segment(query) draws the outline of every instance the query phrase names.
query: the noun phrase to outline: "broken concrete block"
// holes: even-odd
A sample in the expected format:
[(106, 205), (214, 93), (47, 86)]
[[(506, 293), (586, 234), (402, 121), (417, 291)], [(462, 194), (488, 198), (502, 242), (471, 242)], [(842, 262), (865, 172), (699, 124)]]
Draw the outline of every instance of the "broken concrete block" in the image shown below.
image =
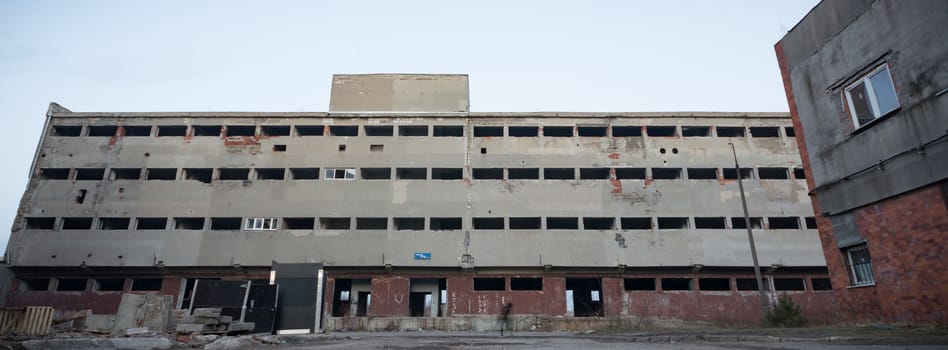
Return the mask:
[(220, 323), (220, 319), (216, 317), (210, 317), (192, 316), (188, 323), (200, 324), (215, 325), (219, 324)]
[(176, 332), (181, 333), (188, 334), (197, 332), (199, 333), (205, 330), (207, 325), (201, 324), (181, 323), (176, 326)]
[(141, 327), (137, 328), (129, 328), (124, 330), (124, 335), (129, 336), (147, 334), (152, 333), (148, 327)]
[(221, 315), (222, 308), (197, 308), (192, 311), (191, 316), (198, 317), (208, 317), (219, 318)]
[(227, 331), (231, 332), (248, 331), (252, 331), (255, 327), (255, 322), (234, 322), (228, 325)]
[(219, 318), (219, 322), (223, 324), (228, 324), (233, 322), (233, 317), (231, 316), (223, 315)]

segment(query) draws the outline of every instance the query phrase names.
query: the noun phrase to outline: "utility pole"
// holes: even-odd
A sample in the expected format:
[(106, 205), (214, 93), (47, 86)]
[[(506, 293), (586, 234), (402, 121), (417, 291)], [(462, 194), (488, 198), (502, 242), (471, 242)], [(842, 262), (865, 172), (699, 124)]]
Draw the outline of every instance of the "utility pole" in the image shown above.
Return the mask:
[(742, 206), (744, 215), (745, 225), (747, 232), (749, 244), (754, 266), (754, 270), (760, 298), (761, 308), (761, 319), (762, 325), (766, 325), (767, 316), (769, 308), (769, 304), (764, 289), (763, 281), (754, 240), (752, 233), (752, 229), (742, 179), (741, 169), (739, 165), (734, 144), (729, 142), (728, 144), (731, 146), (734, 159)]

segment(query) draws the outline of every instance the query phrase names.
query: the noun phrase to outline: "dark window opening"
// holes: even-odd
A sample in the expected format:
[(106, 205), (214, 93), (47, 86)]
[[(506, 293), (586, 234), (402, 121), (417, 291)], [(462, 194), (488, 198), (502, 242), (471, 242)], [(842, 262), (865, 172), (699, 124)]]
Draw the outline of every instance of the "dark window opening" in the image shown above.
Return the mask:
[(113, 125), (111, 126), (89, 126), (88, 136), (93, 137), (111, 137), (116, 135), (118, 127)]
[(459, 180), (463, 179), (463, 168), (431, 168), (431, 176), (433, 180)]
[(546, 228), (549, 230), (578, 230), (578, 218), (572, 217), (548, 217), (546, 220)]
[(293, 218), (287, 217), (289, 218), (283, 218), (283, 228), (287, 230), (310, 230), (314, 229), (315, 218), (311, 217), (299, 217)]
[(81, 204), (83, 203), (85, 198), (87, 194), (87, 190), (85, 189), (79, 189), (75, 201), (76, 199), (76, 203)]
[(384, 145), (382, 144), (371, 144), (369, 148), (369, 151), (372, 152), (382, 152), (384, 149)]
[(682, 126), (682, 137), (706, 137), (711, 136), (710, 127), (704, 126)]
[(726, 221), (724, 217), (695, 217), (694, 220), (696, 229), (726, 229)]
[(93, 218), (62, 218), (62, 230), (88, 230), (92, 228)]
[(424, 137), (428, 136), (428, 126), (416, 126), (400, 125), (398, 128), (399, 136), (409, 136), (420, 137), (418, 136)]
[(219, 171), (219, 180), (248, 180), (249, 178), (250, 169), (246, 168), (220, 168)]
[(335, 136), (358, 136), (358, 126), (334, 125), (329, 126), (330, 135)]
[[(758, 291), (759, 289), (757, 283), (756, 278), (736, 278), (736, 286), (738, 291)], [(762, 282), (765, 287), (764, 289), (767, 290), (766, 285), (769, 283), (765, 277)]]
[(620, 219), (621, 229), (626, 230), (651, 230), (653, 227), (652, 218), (648, 217), (624, 217)]
[(430, 231), (441, 231), (462, 230), (462, 219), (459, 217), (452, 217), (448, 218), (430, 218)]
[(502, 137), (504, 132), (502, 126), (474, 126), (474, 137)]
[(716, 127), (717, 137), (744, 137), (745, 133), (745, 127), (722, 127), (718, 126), (720, 127)]
[(321, 125), (296, 125), (295, 128), (298, 136), (323, 136), (325, 127)]
[(76, 137), (81, 136), (82, 126), (74, 126), (58, 125), (52, 127), (52, 136), (69, 137)]
[(101, 168), (81, 168), (76, 170), (76, 180), (83, 180), (92, 181), (103, 180), (105, 173), (105, 169)]
[(503, 168), (473, 168), (472, 173), (473, 179), (482, 180), (488, 179), (497, 180), (503, 180)]
[[(731, 227), (735, 229), (747, 229), (745, 217), (732, 217), (731, 220), (732, 225)], [(763, 227), (762, 222), (762, 218), (758, 217), (750, 217), (751, 229), (760, 229)]]
[(57, 281), (57, 286), (56, 291), (85, 291), (87, 284), (87, 279), (81, 278), (58, 278)]
[(579, 171), (580, 175), (580, 179), (589, 180), (608, 180), (610, 176), (610, 168), (580, 168)]
[(64, 180), (68, 179), (69, 175), (70, 169), (66, 168), (44, 168), (40, 170), (40, 178), (48, 180)]
[(799, 218), (795, 217), (769, 217), (768, 220), (770, 229), (799, 229)]
[(793, 172), (795, 180), (796, 179), (806, 179), (806, 177), (805, 172), (803, 168), (793, 168)]
[(656, 288), (655, 278), (625, 278), (623, 282), (624, 282), (624, 289), (627, 291), (654, 291)]
[(690, 278), (662, 278), (661, 281), (662, 290), (669, 291), (685, 291), (693, 289), (693, 280)]
[(123, 291), (124, 289), (125, 280), (121, 278), (101, 278), (99, 279), (95, 279), (95, 286), (96, 290), (101, 291)]
[(676, 136), (676, 127), (672, 126), (647, 126), (646, 131), (647, 135), (651, 137), (672, 137)]
[(243, 136), (245, 137), (254, 136), (256, 127), (252, 125), (239, 125), (241, 126), (233, 125), (227, 125), (226, 128), (226, 132), (228, 137), (235, 136)]
[(643, 180), (646, 179), (646, 168), (615, 168), (615, 172), (616, 178), (621, 180), (628, 179), (639, 179)]
[(425, 222), (424, 218), (393, 218), (393, 223), (395, 230), (401, 231), (405, 230), (416, 231), (420, 231), (425, 229)]
[(584, 230), (610, 230), (615, 229), (615, 218), (609, 217), (584, 217), (583, 222)]
[(439, 126), (435, 125), (437, 126), (433, 126), (433, 137), (463, 137), (463, 126)]
[(539, 134), (539, 128), (535, 126), (508, 126), (508, 135), (511, 137), (537, 137)]
[(427, 168), (396, 168), (396, 179), (409, 180), (423, 180), (427, 179)]
[(687, 170), (688, 178), (692, 180), (717, 180), (717, 168), (688, 168)]
[(194, 125), (192, 128), (192, 132), (193, 136), (214, 136), (216, 137), (221, 135), (222, 129), (220, 125), (205, 126), (198, 125)]
[(795, 129), (791, 126), (787, 126), (789, 127), (784, 127), (786, 136), (791, 137), (795, 137)]
[[(724, 179), (728, 179), (733, 180), (738, 178), (738, 171), (734, 168), (722, 168), (722, 175)], [(753, 169), (749, 168), (740, 168), (741, 179), (753, 179)]]
[(367, 125), (363, 126), (364, 130), (366, 136), (376, 137), (380, 137), (393, 136), (394, 134), (394, 127), (391, 125), (375, 125), (371, 126)]
[(579, 317), (599, 317), (604, 316), (603, 310), (602, 293), (602, 284), (600, 279), (596, 278), (566, 278), (565, 285), (568, 296), (571, 290), (574, 316)]
[(472, 220), (473, 229), (478, 230), (504, 230), (504, 218), (474, 217)]
[(811, 281), (812, 287), (814, 291), (832, 290), (831, 280), (828, 278), (812, 278)]
[(130, 218), (99, 218), (98, 225), (98, 229), (103, 230), (128, 230), (130, 223)]
[(779, 137), (779, 127), (750, 127), (750, 133), (751, 137), (758, 138), (774, 138)]
[(292, 180), (313, 180), (318, 179), (319, 172), (319, 168), (289, 168), (290, 175)]
[(146, 137), (151, 135), (151, 131), (152, 127), (150, 126), (123, 126), (124, 132), (124, 136), (131, 137)]
[(543, 126), (543, 135), (546, 137), (571, 137), (575, 135), (573, 131), (574, 127), (570, 126)]
[(388, 218), (356, 218), (356, 229), (361, 230), (388, 230)]
[(319, 218), (321, 229), (326, 230), (349, 230), (351, 225), (351, 218)]
[(259, 180), (285, 180), (285, 169), (281, 168), (258, 168), (255, 170), (256, 174), (256, 178)]
[(642, 137), (642, 126), (612, 126), (612, 133), (613, 137)]
[(165, 230), (167, 227), (167, 218), (137, 218), (136, 230)]
[(603, 126), (578, 126), (577, 131), (578, 135), (582, 137), (607, 137), (607, 127)]
[(473, 283), (474, 291), (502, 291), (506, 289), (505, 282), (505, 278), (473, 278)]
[(817, 229), (817, 223), (815, 217), (805, 217), (804, 219), (805, 223), (805, 227), (808, 229)]
[(173, 219), (174, 229), (177, 230), (202, 230), (204, 227), (204, 218), (196, 218), (178, 217)]
[(652, 178), (656, 180), (675, 180), (682, 179), (682, 168), (652, 168)]
[(657, 217), (658, 229), (688, 229), (688, 217)]
[(208, 168), (184, 168), (184, 178), (187, 180), (194, 180), (199, 181), (205, 183), (210, 183), (211, 181), (213, 170)]
[(338, 151), (342, 152), (345, 151), (346, 151), (347, 147), (345, 144), (342, 144), (338, 145)]
[(773, 282), (775, 291), (802, 291), (806, 290), (805, 285), (805, 280), (802, 278), (774, 278)]
[(361, 179), (366, 180), (387, 180), (391, 179), (391, 168), (360, 168)]
[(178, 136), (182, 137), (187, 135), (187, 127), (182, 125), (159, 125), (157, 128), (157, 137), (171, 137)]
[(210, 227), (211, 230), (223, 231), (240, 230), (241, 226), (242, 218), (228, 218), (212, 217)]
[(272, 151), (275, 152), (286, 152), (287, 148), (287, 145), (283, 144), (275, 144), (274, 146), (273, 144)]
[(570, 180), (575, 179), (575, 172), (573, 168), (544, 168), (544, 179), (553, 180)]
[(45, 230), (50, 230), (54, 229), (55, 225), (55, 217), (25, 217), (26, 225), (26, 229)]
[(177, 177), (177, 169), (173, 168), (150, 168), (146, 170), (146, 180), (175, 180)]
[(117, 169), (113, 168), (110, 173), (112, 173), (111, 178), (115, 180), (139, 180), (141, 177), (141, 169), (137, 168), (133, 169)]
[(759, 168), (758, 171), (759, 178), (763, 180), (772, 179), (778, 179), (782, 180), (785, 179), (789, 179), (788, 172), (786, 168)]
[(288, 125), (269, 125), (265, 126), (260, 126), (260, 132), (261, 136), (290, 136), (291, 132), (291, 127)]
[(139, 278), (137, 279), (132, 279), (131, 291), (160, 291), (162, 286), (162, 278)]
[(28, 291), (48, 291), (50, 283), (50, 279), (46, 278), (31, 278), (27, 279), (22, 279), (21, 281)]
[(480, 149), (480, 153), (483, 154), (487, 154), (487, 149), (486, 147), (483, 147)]
[(508, 179), (512, 180), (539, 179), (539, 168), (509, 168), (508, 171)]
[(727, 291), (731, 290), (730, 283), (730, 279), (726, 278), (699, 278), (698, 281), (699, 289), (703, 291)]
[(541, 229), (541, 217), (510, 217), (509, 220), (509, 230), (537, 230)]
[(514, 277), (510, 279), (510, 286), (511, 290), (518, 291), (516, 290), (525, 291), (539, 291), (543, 290), (542, 278), (522, 278)]

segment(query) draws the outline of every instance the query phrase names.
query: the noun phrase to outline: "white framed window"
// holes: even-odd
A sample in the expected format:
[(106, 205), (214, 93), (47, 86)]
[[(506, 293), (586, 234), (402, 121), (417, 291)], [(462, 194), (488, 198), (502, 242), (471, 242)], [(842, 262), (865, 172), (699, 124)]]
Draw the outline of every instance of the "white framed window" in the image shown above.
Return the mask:
[(855, 128), (859, 128), (874, 120), (887, 114), (900, 107), (896, 92), (892, 81), (890, 72), (887, 65), (883, 64), (847, 87), (845, 91), (845, 96)]
[(874, 285), (875, 281), (873, 275), (872, 262), (867, 244), (863, 244), (844, 249), (846, 261), (850, 276), (852, 286), (859, 286)]
[(338, 179), (347, 180), (351, 180), (355, 179), (355, 168), (325, 168), (324, 175), (324, 179), (331, 180)]
[(277, 230), (279, 221), (278, 218), (247, 218), (245, 225), (245, 230)]

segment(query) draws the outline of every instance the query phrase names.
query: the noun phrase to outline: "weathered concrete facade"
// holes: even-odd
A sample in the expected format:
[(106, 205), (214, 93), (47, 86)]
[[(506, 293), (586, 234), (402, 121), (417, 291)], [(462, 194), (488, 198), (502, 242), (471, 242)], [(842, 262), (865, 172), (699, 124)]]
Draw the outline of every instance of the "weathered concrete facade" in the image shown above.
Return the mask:
[(948, 125), (948, 101), (944, 82), (948, 80), (948, 50), (943, 33), (948, 21), (948, 3), (941, 1), (842, 0), (821, 2), (775, 46), (806, 172), (814, 206), (827, 264), (833, 280), (835, 291), (845, 319), (858, 322), (945, 323), (948, 310), (948, 275), (941, 269), (948, 229)]

